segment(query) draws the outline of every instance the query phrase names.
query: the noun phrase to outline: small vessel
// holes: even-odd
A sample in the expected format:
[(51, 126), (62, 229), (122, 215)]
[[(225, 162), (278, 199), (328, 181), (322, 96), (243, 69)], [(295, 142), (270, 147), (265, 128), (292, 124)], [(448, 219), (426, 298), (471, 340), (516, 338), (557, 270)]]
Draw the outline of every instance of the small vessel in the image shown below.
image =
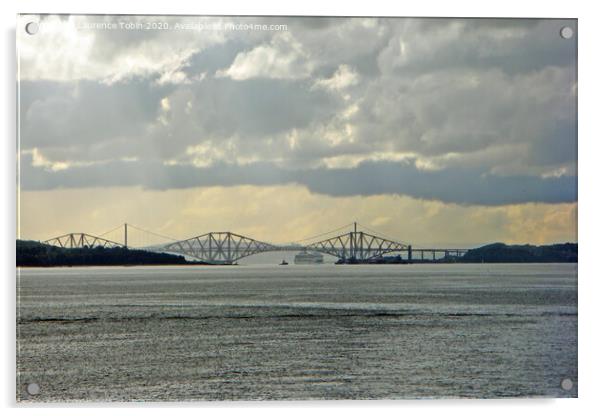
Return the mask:
[(304, 250), (295, 255), (294, 260), (295, 264), (323, 264), (323, 254), (316, 252), (309, 252)]
[(283, 259), (281, 263), (278, 265), (287, 265), (290, 264)]

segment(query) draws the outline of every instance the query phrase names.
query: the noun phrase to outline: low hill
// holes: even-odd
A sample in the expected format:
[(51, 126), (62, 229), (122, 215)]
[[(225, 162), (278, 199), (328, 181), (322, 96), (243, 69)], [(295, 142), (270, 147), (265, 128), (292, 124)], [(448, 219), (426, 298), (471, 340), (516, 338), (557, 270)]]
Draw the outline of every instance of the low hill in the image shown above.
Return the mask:
[(21, 267), (80, 266), (101, 266), (124, 265), (168, 265), (189, 264), (183, 256), (160, 253), (156, 253), (140, 250), (133, 250), (122, 247), (110, 248), (97, 247), (93, 248), (61, 248), (33, 241), (16, 240), (16, 266)]
[(460, 262), (511, 263), (570, 263), (577, 262), (578, 256), (578, 245), (575, 243), (567, 243), (542, 246), (526, 245), (508, 245), (501, 243), (496, 243), (469, 250), (462, 258)]

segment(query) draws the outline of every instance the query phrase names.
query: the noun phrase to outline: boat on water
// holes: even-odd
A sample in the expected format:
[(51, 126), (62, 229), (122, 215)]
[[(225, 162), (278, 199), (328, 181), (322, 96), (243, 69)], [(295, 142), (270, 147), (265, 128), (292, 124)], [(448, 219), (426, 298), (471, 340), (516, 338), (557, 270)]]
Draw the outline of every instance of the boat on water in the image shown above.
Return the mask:
[(323, 264), (323, 254), (316, 252), (309, 252), (304, 250), (295, 255), (294, 262), (296, 264)]
[(281, 263), (278, 265), (287, 265), (290, 264), (283, 259)]

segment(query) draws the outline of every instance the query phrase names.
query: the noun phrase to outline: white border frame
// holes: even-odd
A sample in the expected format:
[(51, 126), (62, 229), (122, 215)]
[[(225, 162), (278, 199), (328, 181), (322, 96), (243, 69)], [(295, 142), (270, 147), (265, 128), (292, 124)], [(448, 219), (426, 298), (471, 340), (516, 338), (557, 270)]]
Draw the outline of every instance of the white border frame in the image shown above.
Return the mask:
[[(600, 69), (600, 14), (596, 12), (595, 2), (567, 1), (528, 2), (523, 0), (507, 0), (494, 3), (471, 0), (439, 1), (429, 0), (396, 4), (390, 1), (374, 0), (361, 4), (327, 3), (323, 0), (307, 0), (295, 3), (271, 0), (200, 2), (196, 4), (183, 0), (154, 0), (126, 3), (122, 0), (104, 0), (95, 4), (72, 0), (24, 0), (15, 4), (2, 3), (3, 36), (1, 69), (4, 95), (0, 112), (4, 129), (2, 178), (4, 196), (2, 205), (3, 235), (0, 253), (4, 272), (3, 277), (2, 362), (1, 389), (4, 407), (12, 407), (9, 412), (19, 411), (13, 407), (25, 408), (28, 414), (80, 414), (83, 407), (93, 407), (85, 412), (100, 414), (106, 411), (133, 414), (164, 414), (167, 408), (176, 407), (187, 415), (202, 412), (228, 413), (237, 410), (252, 414), (279, 414), (284, 410), (287, 414), (324, 413), (340, 409), (351, 415), (365, 414), (370, 408), (385, 414), (418, 411), (434, 414), (444, 411), (449, 415), (468, 415), (475, 414), (502, 415), (519, 410), (550, 415), (566, 415), (570, 412), (589, 412), (598, 407), (601, 344), (600, 323), (597, 318), (602, 290), (602, 278), (596, 269), (598, 232), (601, 231), (599, 183), (601, 153), (599, 119)], [(16, 161), (16, 82), (15, 33), (16, 13), (35, 13), (161, 14), (266, 15), (427, 16), (462, 17), (546, 17), (579, 19), (579, 137), (579, 278), (579, 399), (446, 400), (408, 401), (268, 402), (209, 402), (174, 404), (113, 404), (104, 406), (94, 405), (50, 405), (41, 408), (27, 405), (15, 405), (15, 283), (16, 188), (15, 183)]]

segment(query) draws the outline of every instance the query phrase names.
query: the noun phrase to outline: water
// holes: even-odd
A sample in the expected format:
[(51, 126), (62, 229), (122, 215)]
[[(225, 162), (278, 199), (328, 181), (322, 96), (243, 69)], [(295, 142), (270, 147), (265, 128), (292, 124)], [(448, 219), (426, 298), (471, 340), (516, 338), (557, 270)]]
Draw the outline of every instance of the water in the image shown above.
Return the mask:
[[(18, 399), (29, 401), (154, 401), (292, 399), (376, 399), (462, 397), (577, 397), (577, 265), (477, 265), (285, 266), (74, 268), (21, 270), (19, 278), (18, 343)], [(39, 395), (27, 396), (24, 386), (33, 382), (40, 384)], [(573, 390), (565, 391), (559, 386), (565, 377), (573, 380)]]

